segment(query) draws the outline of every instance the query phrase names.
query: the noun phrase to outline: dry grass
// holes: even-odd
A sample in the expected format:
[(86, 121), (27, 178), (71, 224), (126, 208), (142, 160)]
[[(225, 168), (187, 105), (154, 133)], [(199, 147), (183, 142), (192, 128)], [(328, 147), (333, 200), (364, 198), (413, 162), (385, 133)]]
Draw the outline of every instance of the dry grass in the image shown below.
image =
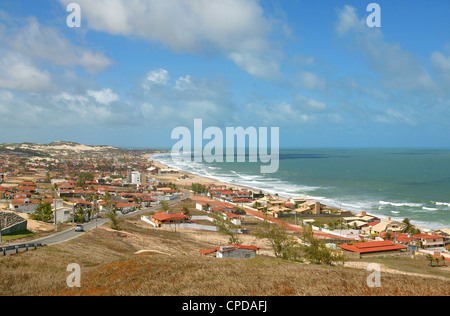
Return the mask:
[[(52, 247), (48, 247), (14, 256), (0, 257), (0, 295), (139, 295), (162, 296), (259, 296), (312, 295), (317, 296), (358, 295), (450, 295), (450, 281), (414, 277), (382, 273), (381, 288), (370, 288), (365, 284), (369, 273), (363, 270), (335, 267), (328, 267), (309, 265), (285, 261), (267, 257), (243, 260), (224, 260), (200, 256), (198, 250), (217, 246), (210, 241), (221, 237), (214, 235), (205, 241), (199, 234), (149, 228), (137, 220), (124, 222), (124, 232), (119, 233), (103, 228), (86, 234), (67, 243)], [(78, 263), (81, 267), (81, 288), (69, 289), (66, 284), (66, 279), (70, 273), (65, 270), (69, 263)]]

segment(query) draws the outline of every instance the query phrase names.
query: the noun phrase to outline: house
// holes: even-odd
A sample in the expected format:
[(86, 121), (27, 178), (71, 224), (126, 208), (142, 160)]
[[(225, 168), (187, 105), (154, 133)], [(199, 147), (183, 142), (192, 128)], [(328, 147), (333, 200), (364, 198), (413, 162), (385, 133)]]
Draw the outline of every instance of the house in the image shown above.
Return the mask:
[(10, 209), (18, 212), (31, 214), (31, 213), (35, 212), (40, 202), (37, 200), (33, 200), (27, 199), (25, 200), (11, 200), (10, 205)]
[(161, 227), (162, 225), (179, 224), (187, 222), (190, 218), (190, 217), (183, 214), (173, 214), (169, 212), (162, 212), (151, 216), (151, 220), (155, 223), (157, 227)]
[[(406, 224), (391, 220), (391, 218), (389, 217), (385, 217), (387, 218), (383, 221), (373, 225), (369, 225), (363, 229), (366, 234), (378, 234), (378, 235), (382, 232), (402, 232), (406, 226)], [(375, 223), (377, 222), (372, 222)]]
[[(72, 215), (73, 211), (71, 208), (63, 207), (59, 208), (56, 208), (56, 220), (58, 223), (62, 223), (70, 221), (72, 219)], [(53, 210), (54, 211), (55, 211), (54, 207)]]
[(315, 201), (308, 201), (298, 205), (300, 206), (296, 209), (294, 211), (301, 214), (315, 214), (317, 215), (322, 213), (322, 212), (326, 207), (325, 205)]
[(407, 247), (402, 245), (396, 244), (390, 241), (370, 241), (372, 242), (367, 242), (347, 244), (337, 245), (342, 249), (347, 252), (364, 254), (371, 254), (383, 252), (393, 252), (406, 251)]
[(398, 243), (402, 244), (406, 246), (411, 244), (411, 243), (414, 239), (410, 235), (403, 233), (385, 232), (383, 232), (379, 234), (379, 238), (383, 239), (384, 240), (392, 240)]
[(418, 234), (417, 235), (413, 235), (412, 237), (420, 246), (420, 247), (424, 249), (429, 248), (443, 247), (445, 246), (444, 241), (444, 236), (438, 235)]
[(140, 204), (132, 203), (118, 203), (114, 204), (116, 211), (120, 211), (123, 214), (125, 214), (133, 211), (137, 209), (136, 208), (140, 207)]
[(257, 252), (260, 248), (252, 245), (248, 246), (242, 245), (230, 244), (228, 245), (222, 246), (211, 249), (205, 250), (200, 250), (199, 252), (204, 255), (211, 255), (217, 258), (236, 258), (243, 259), (256, 258)]

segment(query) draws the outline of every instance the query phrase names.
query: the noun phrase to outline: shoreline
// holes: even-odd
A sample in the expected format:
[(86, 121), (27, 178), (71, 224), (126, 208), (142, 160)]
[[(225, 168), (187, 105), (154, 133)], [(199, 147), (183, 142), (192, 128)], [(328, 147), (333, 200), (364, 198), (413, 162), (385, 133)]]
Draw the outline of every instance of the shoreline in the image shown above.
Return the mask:
[[(147, 158), (163, 168), (169, 168), (176, 169), (181, 172), (176, 176), (175, 181), (180, 182), (184, 181), (177, 179), (183, 174), (190, 175), (186, 182), (191, 183), (211, 184), (220, 185), (224, 185), (228, 187), (233, 187), (239, 189), (243, 189), (248, 191), (257, 192), (261, 191), (265, 194), (274, 196), (275, 194), (268, 192), (264, 190), (248, 186), (232, 183), (225, 181), (219, 180), (206, 176), (193, 173), (193, 172), (182, 169), (177, 166), (171, 166), (161, 162), (153, 159), (152, 157), (161, 153), (153, 153)], [(316, 201), (320, 202), (328, 207), (338, 209), (349, 212), (355, 215), (359, 212), (342, 208), (341, 206), (337, 205), (333, 205), (324, 203), (318, 200), (313, 197), (303, 194), (304, 195), (283, 195), (278, 193), (278, 197), (285, 201), (294, 196), (299, 196), (307, 198)], [(422, 231), (427, 232), (444, 228), (448, 227), (441, 224), (440, 228), (433, 228), (429, 226), (438, 226), (434, 225), (425, 223), (415, 224), (413, 223), (414, 226)], [(397, 221), (402, 221), (402, 219), (395, 219), (395, 216), (373, 214), (366, 212), (368, 216), (369, 215), (375, 216), (381, 219), (389, 217)]]

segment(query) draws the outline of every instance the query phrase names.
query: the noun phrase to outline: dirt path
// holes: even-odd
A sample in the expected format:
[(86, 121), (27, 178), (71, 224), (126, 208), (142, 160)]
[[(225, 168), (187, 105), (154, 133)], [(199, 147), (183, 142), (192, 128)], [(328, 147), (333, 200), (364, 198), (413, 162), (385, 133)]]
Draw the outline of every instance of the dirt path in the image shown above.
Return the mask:
[[(423, 278), (433, 278), (448, 281), (450, 281), (450, 279), (446, 277), (430, 275), (428, 274), (424, 274), (408, 272), (400, 271), (395, 269), (389, 268), (384, 265), (380, 264), (380, 272), (383, 273), (387, 273), (405, 275), (418, 277)], [(370, 263), (366, 262), (357, 262), (352, 261), (348, 262), (345, 262), (344, 267), (352, 268), (361, 269), (367, 270), (367, 268)]]

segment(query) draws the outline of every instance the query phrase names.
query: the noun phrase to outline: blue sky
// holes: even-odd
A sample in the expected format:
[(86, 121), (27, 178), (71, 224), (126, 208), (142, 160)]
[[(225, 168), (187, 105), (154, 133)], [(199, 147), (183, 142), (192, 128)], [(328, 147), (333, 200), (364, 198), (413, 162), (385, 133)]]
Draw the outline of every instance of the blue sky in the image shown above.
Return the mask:
[[(450, 2), (445, 0), (429, 1), (377, 1), (381, 9), (381, 28), (369, 28), (366, 23), (368, 0), (343, 1), (195, 0), (190, 1), (114, 0), (52, 0), (2, 0), (0, 6), (0, 142), (48, 142), (60, 140), (134, 147), (170, 147), (176, 142), (170, 138), (172, 130), (179, 126), (193, 127), (194, 118), (202, 118), (204, 127), (279, 127), (281, 147), (450, 147), (450, 24), (448, 17)], [(73, 1), (81, 6), (81, 28), (68, 28), (66, 7)]]

